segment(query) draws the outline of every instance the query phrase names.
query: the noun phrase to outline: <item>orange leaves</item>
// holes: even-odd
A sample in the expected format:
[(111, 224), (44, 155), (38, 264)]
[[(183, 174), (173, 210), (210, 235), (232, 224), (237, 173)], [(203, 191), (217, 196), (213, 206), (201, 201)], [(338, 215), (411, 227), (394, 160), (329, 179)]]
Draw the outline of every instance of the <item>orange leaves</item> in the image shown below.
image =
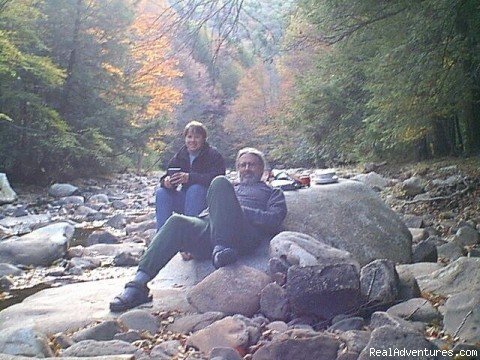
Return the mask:
[(138, 5), (135, 20), (130, 29), (133, 47), (132, 54), (136, 62), (134, 67), (132, 83), (139, 94), (147, 97), (148, 101), (138, 115), (137, 123), (157, 117), (163, 113), (173, 111), (175, 105), (181, 104), (182, 99), (182, 94), (180, 90), (176, 88), (173, 81), (177, 78), (182, 76), (182, 72), (178, 68), (178, 61), (172, 57), (172, 51), (169, 40), (164, 32), (164, 22), (159, 20), (159, 13), (160, 9), (149, 7), (144, 0)]

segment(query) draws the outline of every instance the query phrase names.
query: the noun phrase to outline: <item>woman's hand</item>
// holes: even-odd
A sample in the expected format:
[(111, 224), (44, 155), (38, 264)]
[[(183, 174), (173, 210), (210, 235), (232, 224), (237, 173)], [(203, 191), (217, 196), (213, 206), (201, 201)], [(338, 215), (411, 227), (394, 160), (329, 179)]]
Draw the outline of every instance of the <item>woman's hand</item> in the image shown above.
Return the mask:
[(163, 180), (163, 187), (164, 187), (168, 189), (172, 189), (173, 187), (173, 185), (172, 185), (170, 176), (166, 176)]
[(181, 184), (186, 184), (189, 180), (189, 173), (183, 172), (179, 172), (174, 174), (169, 177), (165, 178), (164, 183), (167, 178), (169, 178), (169, 183), (172, 188)]

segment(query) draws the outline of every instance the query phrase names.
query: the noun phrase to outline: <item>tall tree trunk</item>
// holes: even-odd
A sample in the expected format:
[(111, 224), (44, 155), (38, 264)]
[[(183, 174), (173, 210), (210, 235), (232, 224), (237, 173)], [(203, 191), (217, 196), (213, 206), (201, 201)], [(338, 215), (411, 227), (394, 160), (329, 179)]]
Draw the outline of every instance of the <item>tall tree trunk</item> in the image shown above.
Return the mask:
[(70, 55), (68, 61), (67, 72), (67, 76), (64, 87), (63, 96), (60, 113), (65, 116), (69, 109), (70, 96), (72, 92), (73, 86), (73, 79), (72, 79), (75, 68), (77, 57), (78, 40), (80, 31), (83, 0), (77, 0), (74, 30), (72, 36), (72, 47), (70, 51)]

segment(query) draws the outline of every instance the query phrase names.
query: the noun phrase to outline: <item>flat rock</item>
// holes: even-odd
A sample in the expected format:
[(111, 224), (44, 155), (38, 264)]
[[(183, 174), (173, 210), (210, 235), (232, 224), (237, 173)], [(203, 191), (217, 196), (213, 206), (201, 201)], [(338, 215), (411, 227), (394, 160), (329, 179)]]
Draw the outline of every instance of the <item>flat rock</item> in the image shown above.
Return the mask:
[(452, 296), (448, 299), (445, 305), (444, 328), (446, 332), (454, 337), (458, 337), (464, 341), (472, 343), (477, 343), (480, 339), (480, 290), (472, 291), (467, 290)]
[(110, 355), (115, 355), (134, 354), (137, 350), (137, 348), (131, 344), (123, 341), (118, 340), (102, 341), (88, 340), (81, 341), (62, 351), (61, 356), (72, 356), (85, 357), (89, 356)]
[(396, 263), (411, 263), (411, 235), (404, 223), (391, 209), (386, 206), (379, 196), (365, 185), (359, 182), (348, 180), (344, 180), (334, 184), (313, 186), (307, 189), (285, 193), (287, 204), (289, 210), (283, 226), (288, 230), (307, 234), (326, 244), (336, 248), (350, 252), (362, 266), (376, 259), (389, 259)]
[(428, 300), (421, 298), (415, 298), (393, 306), (388, 309), (387, 313), (391, 315), (397, 316), (406, 320), (414, 321), (418, 321), (426, 323), (430, 323), (435, 322), (440, 323), (442, 319), (442, 316), (439, 312)]
[(16, 227), (23, 226), (27, 228), (31, 228), (34, 226), (38, 226), (47, 225), (51, 220), (51, 214), (33, 214), (35, 215), (30, 215), (19, 217), (8, 216), (0, 220), (0, 226), (8, 228), (12, 228)]
[[(27, 298), (21, 303), (11, 306), (0, 312), (0, 329), (35, 327), (45, 334), (51, 334), (70, 331), (85, 327), (93, 322), (115, 319), (118, 315), (109, 312), (109, 302), (122, 291), (124, 284), (132, 278), (128, 277), (90, 282), (70, 284), (62, 287), (43, 290)], [(193, 310), (185, 300), (185, 289), (167, 289), (161, 287), (161, 283), (157, 283), (157, 287), (152, 289), (154, 301), (146, 305), (153, 311), (161, 311), (176, 310), (184, 312)]]
[(17, 239), (10, 239), (0, 242), (0, 262), (39, 266), (49, 266), (56, 260), (65, 256), (69, 241), (72, 237), (74, 232), (74, 227), (68, 223), (63, 222), (46, 226), (23, 236)]
[(321, 242), (309, 235), (301, 233), (288, 231), (284, 231), (275, 236), (270, 242), (270, 257), (283, 258), (291, 265), (309, 266), (318, 265), (326, 265), (342, 263), (352, 264), (356, 266), (359, 271), (360, 265), (348, 251), (340, 250)]
[(200, 314), (194, 314), (188, 315), (178, 318), (171, 324), (167, 326), (167, 329), (173, 332), (182, 333), (186, 334), (198, 331), (225, 317), (225, 314), (220, 312), (208, 312)]
[(187, 299), (190, 304), (201, 312), (216, 311), (222, 312), (226, 314), (241, 314), (247, 316), (251, 316), (257, 312), (260, 307), (260, 292), (270, 281), (270, 277), (264, 272), (239, 264), (218, 269), (188, 291), (187, 295)]
[(431, 292), (440, 295), (447, 296), (456, 294), (468, 290), (480, 290), (480, 258), (472, 258), (462, 257), (445, 267), (434, 272), (429, 275), (421, 276), (417, 278), (418, 283), (422, 292)]
[(426, 262), (421, 263), (407, 264), (396, 265), (396, 270), (400, 277), (403, 273), (408, 273), (412, 275), (416, 278), (423, 276), (428, 276), (438, 270), (443, 269), (444, 265), (438, 263)]

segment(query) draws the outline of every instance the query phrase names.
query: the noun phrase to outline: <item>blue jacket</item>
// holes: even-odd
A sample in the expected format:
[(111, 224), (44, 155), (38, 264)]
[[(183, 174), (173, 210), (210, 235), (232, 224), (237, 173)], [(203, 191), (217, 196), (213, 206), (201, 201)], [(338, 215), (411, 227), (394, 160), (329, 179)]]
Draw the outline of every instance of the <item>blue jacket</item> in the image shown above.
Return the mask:
[(235, 192), (246, 218), (256, 227), (268, 234), (273, 234), (279, 231), (282, 223), (286, 216), (287, 212), (286, 202), (283, 191), (277, 188), (273, 188), (262, 181), (251, 184), (246, 184), (238, 183), (234, 185)]

